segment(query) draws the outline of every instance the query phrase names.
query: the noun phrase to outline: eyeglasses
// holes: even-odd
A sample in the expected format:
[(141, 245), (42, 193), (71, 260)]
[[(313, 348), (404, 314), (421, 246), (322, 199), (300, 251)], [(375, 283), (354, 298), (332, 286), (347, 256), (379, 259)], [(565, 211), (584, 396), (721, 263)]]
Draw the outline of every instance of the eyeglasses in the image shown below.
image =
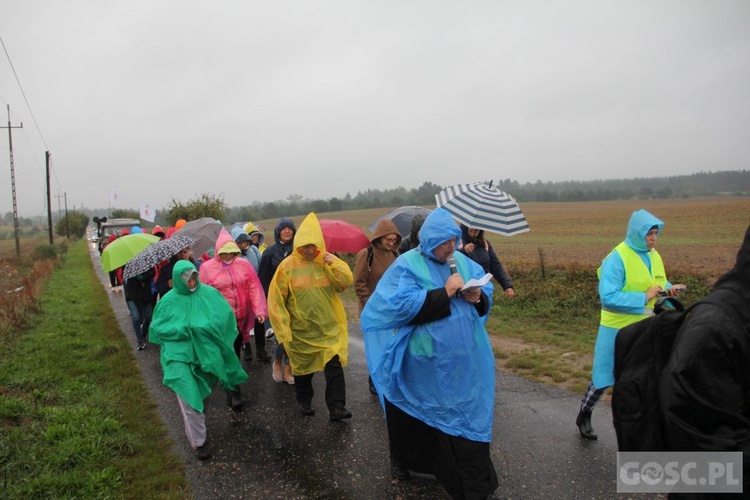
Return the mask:
[(388, 238), (383, 238), (383, 241), (389, 243), (394, 243), (399, 239), (396, 237), (390, 237)]

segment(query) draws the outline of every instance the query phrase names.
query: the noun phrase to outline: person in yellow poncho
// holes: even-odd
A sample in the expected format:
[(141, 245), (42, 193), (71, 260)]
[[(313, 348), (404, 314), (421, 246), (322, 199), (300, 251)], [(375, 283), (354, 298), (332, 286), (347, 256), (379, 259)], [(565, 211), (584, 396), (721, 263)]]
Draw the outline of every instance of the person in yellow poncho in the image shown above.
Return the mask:
[(349, 418), (353, 415), (346, 408), (345, 378), (343, 368), (347, 365), (348, 351), (348, 337), (346, 313), (339, 294), (353, 283), (353, 275), (348, 265), (333, 254), (326, 251), (323, 235), (316, 214), (310, 213), (300, 225), (295, 235), (292, 254), (280, 263), (269, 286), (268, 299), (268, 312), (278, 340), (286, 349), (295, 379), (295, 392), (300, 412), (307, 417), (315, 414), (311, 404), (314, 393), (311, 381), (315, 372), (323, 371), (326, 379), (325, 401), (329, 411), (330, 419), (335, 421)]

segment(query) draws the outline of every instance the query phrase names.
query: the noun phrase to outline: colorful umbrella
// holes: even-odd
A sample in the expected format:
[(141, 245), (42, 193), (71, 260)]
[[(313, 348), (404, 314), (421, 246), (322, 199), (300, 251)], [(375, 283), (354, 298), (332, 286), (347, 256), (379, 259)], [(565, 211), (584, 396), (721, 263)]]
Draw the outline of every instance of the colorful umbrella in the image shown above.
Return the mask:
[(123, 277), (125, 280), (143, 273), (175, 255), (184, 249), (191, 246), (195, 243), (196, 238), (188, 235), (184, 235), (175, 233), (171, 238), (162, 240), (147, 247), (130, 260), (125, 266)]
[(204, 217), (199, 219), (187, 222), (178, 230), (172, 236), (179, 234), (193, 236), (197, 240), (192, 246), (193, 252), (196, 258), (207, 252), (209, 249), (213, 248), (218, 237), (219, 233), (222, 228), (222, 224), (214, 218), (208, 217)]
[(403, 206), (392, 210), (379, 218), (366, 228), (373, 234), (378, 224), (381, 220), (391, 220), (396, 226), (401, 234), (402, 237), (409, 235), (411, 231), (412, 221), (417, 215), (421, 215), (426, 218), (432, 210), (419, 206)]
[(131, 259), (146, 247), (154, 243), (159, 241), (159, 237), (143, 233), (137, 233), (120, 237), (107, 245), (103, 250), (101, 255), (102, 269), (107, 272), (112, 271), (125, 265)]
[(355, 253), (364, 248), (370, 245), (370, 241), (361, 227), (355, 225), (341, 220), (319, 219), (319, 223), (322, 231), (326, 246), (326, 250), (333, 252), (344, 252)]
[(437, 206), (445, 209), (458, 221), (469, 227), (486, 230), (508, 236), (530, 231), (528, 224), (516, 201), (511, 195), (483, 183), (473, 183), (471, 184), (460, 184), (446, 188), (436, 195)]

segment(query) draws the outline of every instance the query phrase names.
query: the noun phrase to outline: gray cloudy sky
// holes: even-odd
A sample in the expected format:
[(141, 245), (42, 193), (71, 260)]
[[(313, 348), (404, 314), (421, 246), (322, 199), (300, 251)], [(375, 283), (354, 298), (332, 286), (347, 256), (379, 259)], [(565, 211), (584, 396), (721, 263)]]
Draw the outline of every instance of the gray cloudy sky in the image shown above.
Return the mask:
[[(53, 194), (66, 193), (68, 207), (107, 208), (111, 189), (117, 189), (123, 208), (137, 208), (144, 203), (159, 211), (173, 198), (186, 201), (201, 193), (222, 194), (229, 206), (284, 199), (291, 194), (325, 199), (372, 188), (417, 187), (427, 180), (440, 185), (506, 178), (523, 182), (643, 177), (750, 168), (750, 4), (747, 0), (523, 1), (486, 0), (196, 1), (0, 0), (0, 33), (42, 134), (37, 129), (4, 53), (0, 53), (0, 123), (7, 125), (6, 104), (11, 106), (11, 124), (23, 121), (24, 129), (13, 131), (19, 213), (30, 216), (44, 212), (44, 150), (52, 152)], [(0, 214), (12, 210), (7, 129), (0, 130)]]

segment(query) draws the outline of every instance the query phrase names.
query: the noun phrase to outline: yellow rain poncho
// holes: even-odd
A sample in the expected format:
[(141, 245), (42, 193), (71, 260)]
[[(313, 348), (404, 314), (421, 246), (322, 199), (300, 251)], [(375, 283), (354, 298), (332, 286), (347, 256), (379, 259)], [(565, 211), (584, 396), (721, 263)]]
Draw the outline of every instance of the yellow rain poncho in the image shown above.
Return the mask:
[[(348, 337), (346, 313), (339, 294), (353, 283), (353, 274), (345, 262), (335, 257), (331, 264), (326, 264), (323, 258), (326, 254), (324, 238), (316, 215), (311, 212), (300, 225), (294, 239), (292, 254), (280, 263), (269, 286), (268, 299), (268, 310), (278, 341), (283, 344), (289, 357), (294, 375), (303, 375), (323, 370), (327, 362), (338, 354), (342, 366), (347, 366), (348, 348)], [(300, 247), (315, 243), (319, 251), (313, 260), (307, 260), (299, 251)]]

